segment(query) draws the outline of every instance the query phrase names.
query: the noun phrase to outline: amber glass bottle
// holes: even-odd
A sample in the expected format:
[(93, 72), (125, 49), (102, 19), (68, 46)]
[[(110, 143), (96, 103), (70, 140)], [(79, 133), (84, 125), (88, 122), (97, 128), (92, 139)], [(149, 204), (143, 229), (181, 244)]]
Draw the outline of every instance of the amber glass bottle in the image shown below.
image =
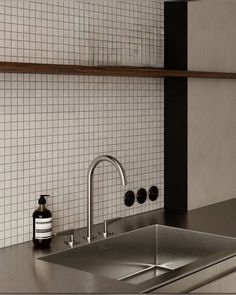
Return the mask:
[(33, 216), (33, 242), (35, 247), (40, 248), (45, 248), (49, 246), (51, 242), (52, 236), (52, 215), (50, 211), (46, 207), (46, 201), (45, 197), (50, 196), (48, 195), (40, 195), (40, 197), (38, 201), (39, 206), (37, 210), (34, 211)]

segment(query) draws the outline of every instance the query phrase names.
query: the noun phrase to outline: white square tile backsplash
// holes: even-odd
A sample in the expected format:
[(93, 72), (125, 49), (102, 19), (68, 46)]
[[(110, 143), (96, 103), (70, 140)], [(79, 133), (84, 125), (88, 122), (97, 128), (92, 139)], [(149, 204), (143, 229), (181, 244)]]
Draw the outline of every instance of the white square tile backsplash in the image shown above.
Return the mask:
[(0, 40), (4, 46), (0, 45), (0, 60), (10, 61), (15, 60), (24, 62), (57, 63), (94, 65), (115, 64), (155, 66), (163, 66), (164, 30), (164, 11), (163, 0), (80, 0), (66, 1), (56, 0), (50, 1), (0, 1), (0, 15), (1, 19)]
[[(95, 223), (117, 216), (126, 216), (163, 207), (164, 171), (164, 84), (162, 79), (123, 77), (95, 77), (79, 76), (19, 74), (0, 74), (0, 247), (6, 246), (30, 240), (32, 236), (32, 213), (36, 206), (39, 193), (47, 193), (51, 195), (48, 201), (48, 207), (53, 213), (54, 231), (75, 227), (82, 227), (86, 225), (86, 175), (89, 164), (98, 155), (109, 154), (117, 158), (123, 165), (127, 174), (128, 184), (125, 189), (121, 186), (119, 176), (110, 164), (100, 164), (95, 173), (94, 202), (94, 219)], [(163, 19), (163, 0), (101, 0), (41, 1), (0, 1), (0, 60), (7, 61), (74, 64), (97, 65), (147, 65), (163, 67), (164, 48)], [(132, 208), (125, 207), (123, 201), (124, 193), (129, 189), (136, 191), (142, 187), (147, 189), (152, 185), (157, 185), (160, 190), (160, 196), (157, 202), (147, 201), (142, 205), (136, 203)]]

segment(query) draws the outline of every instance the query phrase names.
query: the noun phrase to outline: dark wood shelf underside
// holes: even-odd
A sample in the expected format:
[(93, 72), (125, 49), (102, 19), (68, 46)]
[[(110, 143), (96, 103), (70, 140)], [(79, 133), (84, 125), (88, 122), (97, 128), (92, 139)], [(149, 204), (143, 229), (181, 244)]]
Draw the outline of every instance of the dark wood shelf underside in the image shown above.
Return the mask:
[(155, 78), (172, 77), (200, 78), (211, 78), (232, 79), (236, 79), (236, 73), (217, 72), (201, 71), (170, 70), (161, 68), (143, 67), (119, 66), (86, 66), (74, 65), (52, 64), (23, 63), (13, 62), (0, 62), (0, 72), (5, 73), (22, 73), (45, 74), (51, 74), (74, 75), (79, 75), (102, 76), (113, 76), (136, 77), (151, 77)]

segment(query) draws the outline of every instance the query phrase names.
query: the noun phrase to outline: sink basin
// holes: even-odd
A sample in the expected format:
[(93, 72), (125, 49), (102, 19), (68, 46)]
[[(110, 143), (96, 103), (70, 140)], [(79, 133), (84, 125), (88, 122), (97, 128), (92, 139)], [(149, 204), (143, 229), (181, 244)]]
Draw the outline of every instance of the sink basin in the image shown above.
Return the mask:
[(173, 273), (185, 266), (205, 258), (216, 253), (231, 249), (236, 249), (236, 239), (209, 234), (187, 230), (159, 225), (153, 225), (109, 238), (105, 240), (101, 240), (72, 249), (56, 253), (40, 258), (45, 261), (89, 272), (101, 276), (123, 281), (132, 284), (139, 284), (158, 277), (165, 278), (167, 273)]

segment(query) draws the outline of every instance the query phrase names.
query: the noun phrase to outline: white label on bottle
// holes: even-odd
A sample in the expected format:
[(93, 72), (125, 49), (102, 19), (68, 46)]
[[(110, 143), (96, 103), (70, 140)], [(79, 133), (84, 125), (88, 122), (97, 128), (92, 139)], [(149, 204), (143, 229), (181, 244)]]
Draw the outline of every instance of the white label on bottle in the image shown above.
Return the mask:
[(48, 218), (35, 218), (35, 238), (38, 239), (48, 239), (52, 237), (52, 217)]

